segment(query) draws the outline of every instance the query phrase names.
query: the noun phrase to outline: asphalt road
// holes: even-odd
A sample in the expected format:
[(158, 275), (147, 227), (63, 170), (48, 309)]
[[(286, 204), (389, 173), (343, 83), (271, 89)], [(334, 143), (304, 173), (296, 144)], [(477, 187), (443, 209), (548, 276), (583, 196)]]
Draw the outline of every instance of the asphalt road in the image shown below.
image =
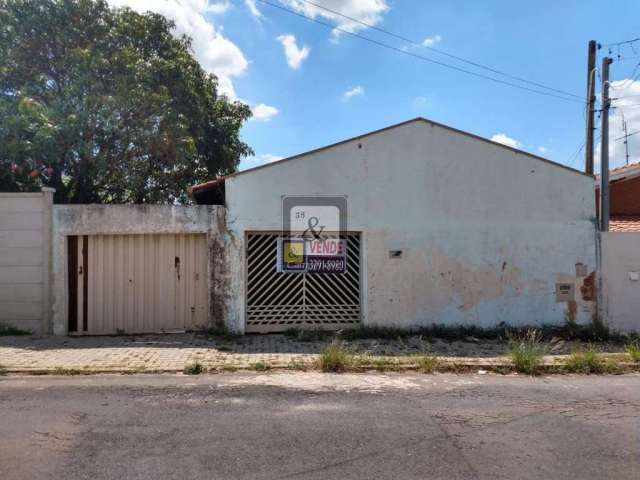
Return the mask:
[(538, 479), (640, 479), (640, 376), (549, 377), (533, 379), (513, 376), (327, 375), (312, 373), (284, 374), (232, 374), (191, 377), (180, 376), (0, 377), (0, 479), (281, 479), (475, 479), (479, 478)]

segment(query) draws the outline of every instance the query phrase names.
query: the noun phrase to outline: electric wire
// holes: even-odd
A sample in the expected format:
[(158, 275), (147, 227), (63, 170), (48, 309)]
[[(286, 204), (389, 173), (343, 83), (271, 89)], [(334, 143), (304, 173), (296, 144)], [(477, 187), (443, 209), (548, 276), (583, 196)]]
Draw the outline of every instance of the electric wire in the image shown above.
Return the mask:
[(418, 47), (424, 48), (475, 67), (480, 68), (505, 77), (555, 92), (582, 100), (583, 97), (566, 91), (522, 78), (488, 66), (477, 62), (472, 61), (431, 46), (418, 42), (407, 37), (387, 30), (342, 13), (330, 8), (320, 5), (309, 0), (300, 0), (312, 6), (361, 25), (365, 27), (382, 33), (411, 44)]
[(468, 70), (408, 51), (354, 32), (349, 31), (332, 24), (316, 19), (282, 6), (273, 3), (267, 0), (257, 0), (262, 3), (283, 11), (345, 34), (371, 43), (383, 48), (450, 69), (473, 76), (534, 93), (550, 97), (583, 105), (584, 101), (547, 92), (538, 90), (479, 73)]

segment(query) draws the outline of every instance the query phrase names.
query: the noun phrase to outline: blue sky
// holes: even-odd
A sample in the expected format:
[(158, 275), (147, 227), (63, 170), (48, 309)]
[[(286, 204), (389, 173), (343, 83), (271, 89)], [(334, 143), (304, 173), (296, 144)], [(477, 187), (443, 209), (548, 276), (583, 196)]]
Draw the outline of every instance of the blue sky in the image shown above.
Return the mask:
[[(256, 152), (256, 156), (242, 161), (242, 169), (312, 149), (420, 115), (488, 138), (494, 137), (546, 157), (581, 169), (583, 154), (571, 159), (584, 140), (584, 108), (580, 104), (542, 96), (452, 71), (342, 34), (254, 0), (207, 1), (203, 0), (112, 0), (115, 4), (155, 10), (175, 19), (179, 30), (194, 37), (194, 51), (205, 68), (220, 75), (223, 91), (250, 104), (258, 115), (243, 128), (243, 136)], [(419, 42), (424, 41), (439, 49), (524, 78), (583, 96), (585, 89), (587, 40), (595, 39), (604, 44), (640, 37), (640, 1), (620, 0), (608, 5), (593, 1), (550, 1), (528, 2), (499, 1), (361, 0), (313, 0), (313, 1)], [(346, 29), (421, 55), (494, 76), (427, 50), (353, 24), (313, 7), (302, 0), (268, 0), (330, 23), (341, 22)], [(612, 79), (620, 82), (612, 95), (640, 94), (640, 82), (628, 80), (640, 58), (617, 61), (611, 66)], [(611, 115), (612, 139), (621, 133), (621, 111), (626, 113), (629, 131), (640, 130), (640, 96), (619, 101), (621, 107)], [(612, 164), (624, 163), (622, 142), (612, 142)], [(640, 42), (620, 47), (623, 58), (640, 56)], [(640, 160), (640, 135), (630, 138), (631, 160)], [(598, 62), (607, 51), (599, 50)]]

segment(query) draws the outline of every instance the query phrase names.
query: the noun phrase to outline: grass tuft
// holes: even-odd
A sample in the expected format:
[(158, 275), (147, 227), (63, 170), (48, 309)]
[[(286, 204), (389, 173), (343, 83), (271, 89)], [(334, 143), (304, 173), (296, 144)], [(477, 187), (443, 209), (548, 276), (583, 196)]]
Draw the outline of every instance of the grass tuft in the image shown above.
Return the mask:
[(573, 352), (565, 361), (565, 370), (570, 373), (592, 374), (613, 373), (617, 370), (615, 364), (600, 357), (595, 349), (592, 347), (586, 350), (578, 350)]
[(13, 326), (9, 324), (3, 323), (0, 322), (0, 336), (17, 336), (30, 335), (33, 333), (28, 330), (24, 330)]
[(198, 375), (204, 373), (204, 368), (202, 364), (197, 361), (194, 362), (190, 364), (187, 364), (184, 368), (183, 373), (189, 375)]
[(249, 364), (249, 368), (256, 371), (263, 372), (268, 371), (272, 369), (272, 367), (270, 364), (263, 361), (259, 361), (257, 362)]
[(640, 339), (637, 338), (627, 343), (625, 349), (627, 353), (630, 357), (633, 362), (640, 362)]
[(437, 356), (431, 355), (416, 356), (416, 362), (418, 366), (418, 370), (423, 373), (429, 374), (434, 373), (439, 369), (441, 365), (441, 361)]
[(537, 330), (531, 329), (521, 333), (509, 335), (509, 355), (517, 372), (532, 375), (537, 374), (542, 363), (544, 355), (548, 352), (548, 345), (543, 343), (542, 334)]
[(352, 352), (344, 346), (342, 342), (334, 340), (320, 353), (318, 362), (319, 364), (319, 368), (324, 372), (343, 372), (354, 364), (354, 356)]

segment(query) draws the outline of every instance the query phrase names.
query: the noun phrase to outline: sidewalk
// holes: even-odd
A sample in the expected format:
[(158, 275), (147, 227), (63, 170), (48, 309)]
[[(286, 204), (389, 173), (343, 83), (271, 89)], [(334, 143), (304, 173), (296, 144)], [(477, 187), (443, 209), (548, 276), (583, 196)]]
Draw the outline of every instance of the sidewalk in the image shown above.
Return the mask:
[[(0, 371), (7, 373), (131, 373), (154, 372), (183, 372), (186, 366), (199, 363), (205, 371), (230, 371), (242, 369), (266, 370), (273, 369), (309, 369), (315, 364), (318, 354), (328, 345), (328, 340), (300, 341), (281, 335), (250, 335), (226, 339), (195, 333), (159, 335), (76, 337), (42, 336), (12, 336), (0, 337)], [(509, 364), (504, 343), (496, 341), (471, 339), (466, 341), (445, 342), (438, 339), (428, 342), (420, 337), (412, 337), (405, 339), (366, 339), (348, 342), (348, 347), (361, 354), (368, 355), (373, 359), (392, 358), (399, 369), (408, 369), (416, 355), (437, 355), (442, 362), (460, 371), (497, 368)], [(553, 355), (545, 358), (545, 364), (553, 365), (565, 355)]]

